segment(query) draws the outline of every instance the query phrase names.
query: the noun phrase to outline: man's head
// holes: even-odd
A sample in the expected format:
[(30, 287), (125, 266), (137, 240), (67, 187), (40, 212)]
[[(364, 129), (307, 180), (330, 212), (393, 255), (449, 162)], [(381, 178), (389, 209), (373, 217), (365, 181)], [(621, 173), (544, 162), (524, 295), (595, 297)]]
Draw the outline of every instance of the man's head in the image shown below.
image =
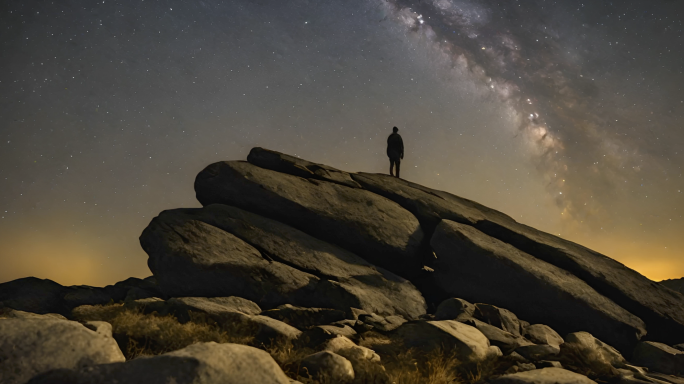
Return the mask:
[(396, 133), (398, 132), (398, 128), (396, 127), (397, 126), (393, 127), (393, 132)]

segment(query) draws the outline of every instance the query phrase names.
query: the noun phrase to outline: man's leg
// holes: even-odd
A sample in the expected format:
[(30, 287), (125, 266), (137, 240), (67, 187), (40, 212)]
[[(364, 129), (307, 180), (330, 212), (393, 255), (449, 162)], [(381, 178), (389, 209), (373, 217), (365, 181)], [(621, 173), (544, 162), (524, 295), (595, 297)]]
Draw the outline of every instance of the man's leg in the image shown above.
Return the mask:
[(390, 170), (389, 172), (391, 176), (394, 176), (393, 170), (394, 166), (394, 162), (390, 157)]
[(402, 161), (398, 160), (394, 163), (396, 163), (396, 177), (399, 178), (400, 172), (400, 164), (401, 162)]

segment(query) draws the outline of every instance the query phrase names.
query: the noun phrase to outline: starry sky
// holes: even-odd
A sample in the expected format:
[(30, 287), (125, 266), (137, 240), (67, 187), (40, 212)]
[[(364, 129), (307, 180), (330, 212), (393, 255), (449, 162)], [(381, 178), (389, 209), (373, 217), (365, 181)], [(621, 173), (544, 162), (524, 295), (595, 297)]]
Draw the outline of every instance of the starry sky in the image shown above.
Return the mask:
[(201, 206), (194, 198), (193, 181), (198, 172), (213, 161), (244, 159), (252, 147), (261, 146), (350, 171), (387, 172), (386, 138), (397, 125), (407, 147), (401, 177), (465, 197), (502, 211), (521, 222), (595, 249), (655, 280), (684, 277), (684, 39), (684, 2), (676, 0), (575, 1), (529, 0), (213, 0), (40, 1), (30, 0), (0, 3), (0, 282), (27, 276), (49, 278), (63, 284), (108, 285), (131, 276), (150, 276), (138, 237), (151, 219), (164, 209)]

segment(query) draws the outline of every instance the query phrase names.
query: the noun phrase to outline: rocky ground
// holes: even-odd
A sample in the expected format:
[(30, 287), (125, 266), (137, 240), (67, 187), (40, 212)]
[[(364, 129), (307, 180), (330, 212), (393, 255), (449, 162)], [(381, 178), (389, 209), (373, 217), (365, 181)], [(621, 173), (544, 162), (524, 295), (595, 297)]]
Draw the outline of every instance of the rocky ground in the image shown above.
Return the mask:
[(574, 243), (521, 224), (506, 215), (463, 198), (384, 175), (347, 172), (256, 147), (245, 161), (212, 163), (196, 177), (195, 190), (203, 208), (167, 210), (155, 217), (139, 238), (153, 275), (145, 279), (131, 278), (105, 288), (63, 285), (31, 277), (0, 284), (0, 383), (408, 383), (533, 383), (546, 384), (607, 382), (684, 384), (684, 319), (684, 297), (679, 280), (656, 283), (608, 257)]

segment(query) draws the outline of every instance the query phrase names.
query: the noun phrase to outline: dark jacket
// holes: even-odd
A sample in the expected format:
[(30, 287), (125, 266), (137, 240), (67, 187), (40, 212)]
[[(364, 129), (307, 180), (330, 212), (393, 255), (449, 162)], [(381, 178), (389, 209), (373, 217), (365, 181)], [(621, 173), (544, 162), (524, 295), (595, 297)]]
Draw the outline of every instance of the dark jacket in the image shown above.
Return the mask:
[(387, 155), (390, 159), (395, 160), (399, 160), (403, 158), (404, 154), (404, 150), (403, 141), (401, 137), (398, 133), (393, 133), (388, 136), (387, 142)]

